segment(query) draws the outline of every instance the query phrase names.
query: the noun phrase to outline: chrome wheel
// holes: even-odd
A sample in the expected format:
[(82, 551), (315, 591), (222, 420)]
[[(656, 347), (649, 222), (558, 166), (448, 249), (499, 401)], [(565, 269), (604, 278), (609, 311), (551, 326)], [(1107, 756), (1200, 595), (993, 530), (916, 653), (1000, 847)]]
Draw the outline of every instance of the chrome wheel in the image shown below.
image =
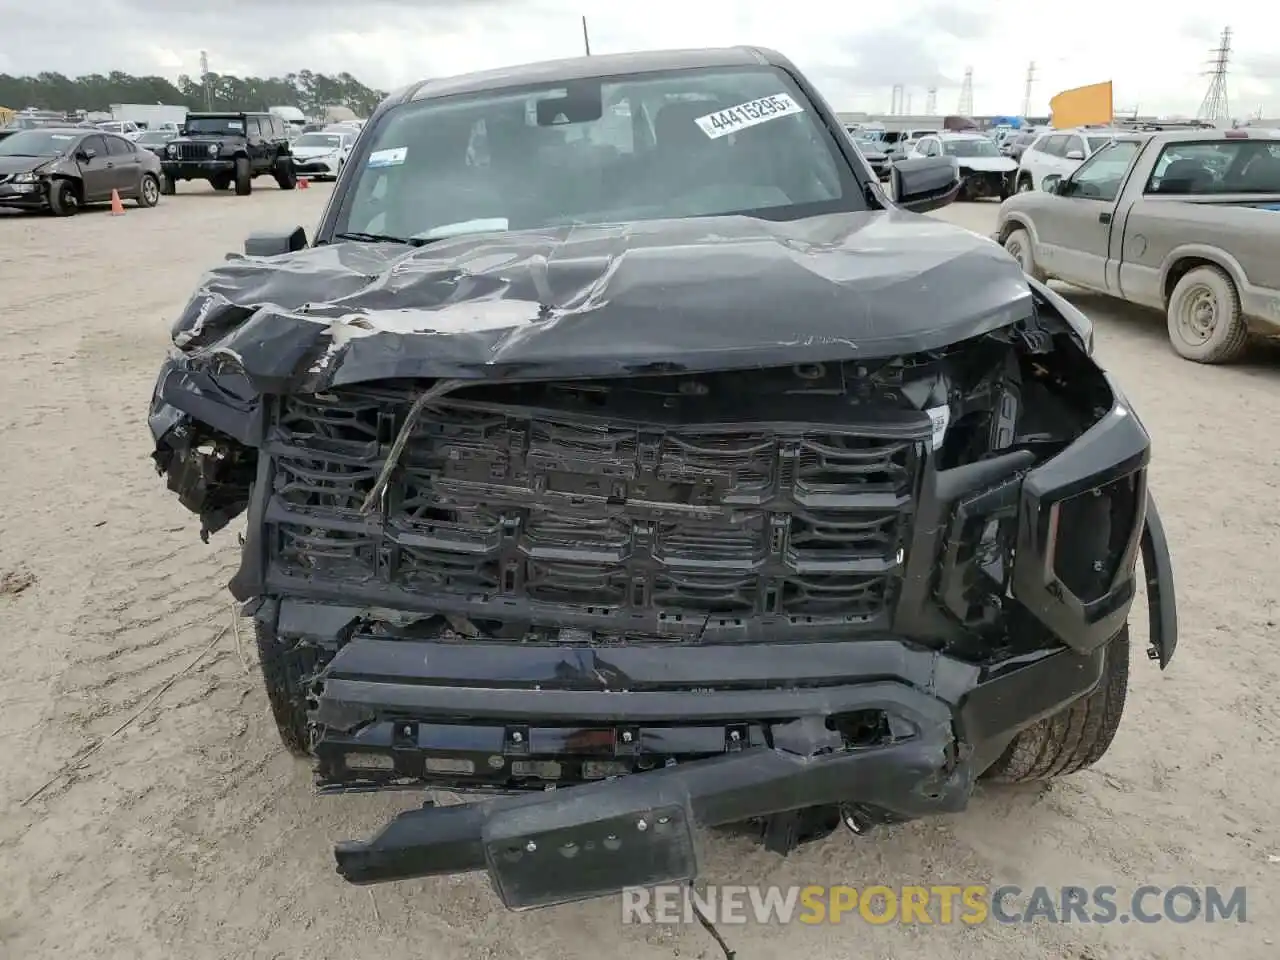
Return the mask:
[(143, 178), (141, 189), (142, 197), (144, 205), (149, 207), (154, 206), (158, 203), (160, 194), (158, 182), (153, 178), (149, 176)]

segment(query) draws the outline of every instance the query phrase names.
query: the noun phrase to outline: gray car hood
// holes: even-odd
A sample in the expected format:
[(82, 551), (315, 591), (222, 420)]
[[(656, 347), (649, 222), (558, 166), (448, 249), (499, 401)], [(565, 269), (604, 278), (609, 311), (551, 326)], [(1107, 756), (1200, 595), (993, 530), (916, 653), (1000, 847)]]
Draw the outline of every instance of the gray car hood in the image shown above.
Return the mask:
[(337, 385), (400, 377), (475, 379), (577, 377), (721, 369), (878, 357), (936, 349), (1033, 315), (1032, 294), (1018, 264), (991, 240), (925, 216), (893, 211), (841, 214), (781, 223), (737, 216), (454, 236), (416, 249), (397, 243), (340, 242), (264, 259), (235, 255), (207, 274), (172, 329), (178, 367), (232, 367), (255, 393), (313, 392)]

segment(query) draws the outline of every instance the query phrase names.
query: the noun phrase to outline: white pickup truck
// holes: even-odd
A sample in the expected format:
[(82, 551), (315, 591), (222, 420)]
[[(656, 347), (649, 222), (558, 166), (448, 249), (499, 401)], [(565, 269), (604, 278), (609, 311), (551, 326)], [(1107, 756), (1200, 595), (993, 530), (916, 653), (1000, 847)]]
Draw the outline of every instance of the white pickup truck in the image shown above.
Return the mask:
[(1280, 337), (1280, 137), (1271, 131), (1199, 129), (1119, 135), (1067, 177), (1047, 176), (1044, 190), (1017, 194), (1002, 203), (995, 238), (1035, 279), (1056, 279), (1166, 312), (1172, 346), (1181, 357), (1201, 363), (1225, 363), (1242, 355), (1249, 335)]

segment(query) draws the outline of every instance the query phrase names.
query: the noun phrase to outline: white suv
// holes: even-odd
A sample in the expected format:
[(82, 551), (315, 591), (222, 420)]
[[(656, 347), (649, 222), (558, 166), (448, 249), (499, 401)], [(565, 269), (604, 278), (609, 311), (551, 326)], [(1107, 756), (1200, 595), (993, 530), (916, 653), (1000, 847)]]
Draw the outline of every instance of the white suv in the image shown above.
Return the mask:
[(1025, 149), (1020, 159), (1016, 183), (1018, 192), (1043, 189), (1044, 178), (1053, 173), (1064, 179), (1068, 176), (1095, 152), (1124, 131), (1094, 128), (1078, 128), (1064, 130), (1046, 130), (1030, 145)]

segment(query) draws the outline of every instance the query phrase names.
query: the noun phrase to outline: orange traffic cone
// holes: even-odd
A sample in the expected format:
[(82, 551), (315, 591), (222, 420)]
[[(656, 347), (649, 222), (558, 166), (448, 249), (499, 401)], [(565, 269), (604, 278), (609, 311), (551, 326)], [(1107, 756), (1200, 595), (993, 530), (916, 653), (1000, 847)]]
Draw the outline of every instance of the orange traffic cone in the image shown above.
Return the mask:
[(117, 189), (113, 189), (111, 193), (111, 215), (123, 215), (125, 211)]
[(298, 179), (297, 184), (298, 189), (303, 189), (301, 190), (309, 189), (309, 179), (304, 177)]

